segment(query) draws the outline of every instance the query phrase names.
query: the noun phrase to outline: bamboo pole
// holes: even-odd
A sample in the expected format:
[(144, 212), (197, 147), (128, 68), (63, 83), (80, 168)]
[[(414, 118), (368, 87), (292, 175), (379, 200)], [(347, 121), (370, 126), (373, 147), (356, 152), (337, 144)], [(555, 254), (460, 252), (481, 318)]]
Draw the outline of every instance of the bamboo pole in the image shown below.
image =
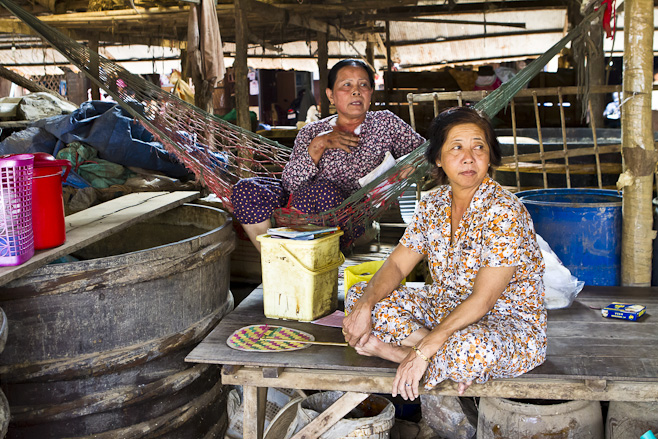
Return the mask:
[(413, 93), (409, 93), (407, 96), (408, 104), (410, 119), (410, 123), (413, 130), (417, 130), (416, 129), (414, 107)]
[(563, 141), (563, 150), (565, 154), (564, 161), (565, 159), (566, 183), (567, 188), (571, 188), (570, 169), (569, 165), (568, 152), (567, 140), (566, 135), (566, 123), (564, 111), (564, 107), (563, 96), (560, 88), (558, 86), (558, 93), (559, 107), (561, 126), (562, 135)]
[(517, 139), (516, 113), (515, 102), (513, 98), (510, 103), (511, 103), (511, 116), (512, 122), (513, 144), (513, 152), (515, 165), (515, 169), (516, 183), (517, 191), (521, 190), (520, 178), (519, 165), (519, 159)]
[(436, 93), (434, 93), (433, 107), (434, 113), (434, 117), (437, 117), (439, 113), (439, 103), (438, 94)]
[(540, 153), (542, 167), (543, 181), (544, 188), (548, 188), (547, 179), (547, 175), (545, 169), (545, 152), (543, 142), (541, 123), (540, 120), (538, 99), (537, 98), (537, 94), (533, 93), (532, 97), (536, 123)]
[[(578, 148), (570, 149), (566, 152), (563, 150), (549, 151), (545, 151), (543, 155), (545, 160), (561, 159), (584, 156), (596, 154), (594, 147), (586, 147), (584, 148)], [(519, 154), (513, 157), (511, 156), (502, 157), (501, 162), (503, 164), (517, 163), (523, 161), (541, 161), (542, 153), (528, 153), (526, 154)], [(598, 147), (599, 154), (619, 153), (621, 150), (621, 146), (619, 143), (614, 145), (606, 145)]]
[[(550, 87), (535, 89), (524, 89), (519, 91), (514, 98), (531, 97), (534, 95), (541, 97), (557, 95), (559, 90), (565, 95), (578, 95), (583, 92), (576, 86), (569, 86), (565, 87)], [(486, 95), (486, 91), (463, 91), (449, 91), (437, 93), (441, 101), (464, 99), (468, 101), (481, 101)], [(611, 93), (615, 91), (621, 91), (622, 87), (618, 85), (609, 85), (605, 86), (596, 86), (590, 88), (590, 94), (595, 93)], [(423, 93), (414, 94), (414, 102), (428, 102), (433, 101), (435, 92)]]
[[(599, 152), (598, 142), (596, 132), (596, 118), (590, 117), (591, 123), (591, 127), (593, 139), (595, 160), (597, 172), (597, 178), (598, 186), (601, 190), (602, 186), (601, 167)], [(592, 116), (593, 105), (591, 99), (588, 99), (588, 110)]]
[[(521, 173), (538, 174), (545, 172), (548, 174), (564, 174), (565, 170), (565, 165), (560, 163), (546, 163), (544, 169), (539, 163), (519, 162), (519, 169)], [(571, 171), (572, 175), (596, 175), (598, 170), (595, 164), (571, 164)], [(603, 174), (614, 174), (619, 175), (622, 171), (622, 167), (620, 163), (602, 163), (600, 169)], [(496, 169), (500, 172), (513, 172), (516, 167), (512, 164), (502, 164)]]
[(623, 286), (649, 286), (651, 281), (652, 239), (656, 234), (652, 230), (652, 205), (653, 175), (655, 171), (656, 155), (653, 140), (651, 118), (651, 99), (653, 64), (653, 39), (654, 27), (653, 20), (653, 0), (627, 0), (624, 4), (624, 39), (622, 117), (622, 152), (627, 169), (620, 177), (617, 187), (623, 187), (622, 211), (623, 215), (621, 265), (621, 281)]

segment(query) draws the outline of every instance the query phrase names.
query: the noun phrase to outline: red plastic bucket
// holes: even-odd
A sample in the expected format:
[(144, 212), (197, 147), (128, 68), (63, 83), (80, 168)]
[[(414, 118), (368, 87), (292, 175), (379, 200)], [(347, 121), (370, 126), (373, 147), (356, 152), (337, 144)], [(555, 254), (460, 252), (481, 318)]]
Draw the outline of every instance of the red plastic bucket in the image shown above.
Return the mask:
[(52, 155), (45, 153), (35, 153), (34, 158), (34, 164), (32, 188), (32, 223), (34, 235), (34, 249), (46, 249), (56, 247), (64, 243), (66, 239), (62, 190), (62, 181), (66, 180), (71, 167), (69, 160), (56, 160)]

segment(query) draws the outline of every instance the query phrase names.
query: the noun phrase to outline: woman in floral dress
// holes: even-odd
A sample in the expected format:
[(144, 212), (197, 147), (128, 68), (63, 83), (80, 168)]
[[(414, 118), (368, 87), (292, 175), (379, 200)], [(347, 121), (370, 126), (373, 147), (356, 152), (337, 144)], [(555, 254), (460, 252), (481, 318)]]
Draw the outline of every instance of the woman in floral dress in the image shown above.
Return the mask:
[[(546, 359), (546, 315), (543, 303), (544, 286), (542, 280), (544, 265), (530, 216), (520, 201), (488, 176), (490, 165), (499, 165), (501, 156), (500, 148), (490, 123), (473, 109), (463, 107), (446, 110), (433, 121), (426, 158), (432, 165), (442, 186), (422, 199), (414, 216), (399, 244), (369, 283), (359, 283), (351, 288), (346, 297), (347, 316), (342, 324), (345, 338), (361, 355), (373, 355), (399, 363), (392, 391), (393, 396), (416, 399), (422, 377), (426, 390), (449, 378), (457, 383), (460, 395), (475, 381), (481, 384), (489, 379), (515, 377), (533, 369)], [(416, 289), (400, 285), (401, 280), (426, 256), (434, 283)]]

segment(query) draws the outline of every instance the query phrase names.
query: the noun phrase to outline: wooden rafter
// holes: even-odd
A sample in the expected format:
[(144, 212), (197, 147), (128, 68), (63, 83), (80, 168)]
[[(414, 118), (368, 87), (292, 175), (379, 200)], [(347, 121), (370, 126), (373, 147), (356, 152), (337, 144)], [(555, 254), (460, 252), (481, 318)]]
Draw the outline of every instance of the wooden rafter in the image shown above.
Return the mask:
[(518, 1), (499, 1), (464, 3), (457, 2), (450, 4), (447, 2), (437, 5), (415, 6), (406, 6), (392, 7), (381, 13), (376, 13), (375, 17), (380, 20), (385, 20), (391, 18), (396, 18), (414, 16), (418, 17), (442, 14), (477, 13), (503, 11), (511, 11), (559, 9), (565, 9), (565, 4), (563, 0), (520, 0)]
[[(376, 44), (375, 59), (386, 55), (387, 50), (383, 40), (386, 20), (392, 21), (443, 22), (466, 23), (460, 15), (468, 13), (486, 13), (499, 11), (550, 10), (565, 8), (563, 0), (497, 0), (468, 3), (456, 2), (450, 7), (446, 4), (417, 5), (417, 0), (339, 0), (328, 2), (317, 0), (299, 2), (295, 0), (246, 0), (245, 9), (249, 26), (248, 42), (268, 49), (261, 57), (272, 57), (271, 53), (282, 54), (280, 45), (289, 42), (314, 40), (318, 32), (326, 33), (329, 41), (345, 41), (352, 44), (357, 53), (363, 52), (362, 47), (353, 43), (365, 41)], [(101, 42), (123, 44), (137, 43), (182, 48), (186, 45), (188, 16), (190, 4), (166, 0), (134, 0), (135, 8), (82, 13), (88, 6), (88, 0), (13, 0), (32, 13), (76, 40), (88, 40), (91, 35), (97, 35)], [(493, 28), (477, 35), (450, 36), (434, 40), (417, 38), (431, 36), (426, 34), (408, 33), (405, 42), (395, 33), (388, 51), (393, 49), (393, 59), (397, 48), (421, 44), (455, 42), (500, 37), (506, 38), (535, 33), (544, 34), (554, 33), (557, 29), (529, 30), (516, 29), (520, 32), (507, 32), (505, 28)], [(217, 0), (217, 13), (223, 41), (230, 44), (236, 40), (233, 0)], [(30, 30), (6, 11), (0, 8), (0, 31), (12, 35), (33, 35)], [(411, 66), (408, 59), (400, 64), (404, 68), (420, 68), (433, 66), (442, 61), (419, 59)], [(503, 60), (498, 56), (490, 59), (481, 57), (474, 59), (459, 58), (459, 64)], [(506, 23), (502, 20), (487, 21), (487, 26), (502, 25), (521, 27), (524, 23)], [(531, 57), (537, 55), (527, 51), (535, 49), (530, 47), (518, 56)], [(295, 58), (313, 57), (312, 53), (305, 55), (297, 53), (288, 57)], [(515, 58), (505, 55), (504, 59)]]
[(0, 77), (4, 78), (32, 92), (43, 92), (51, 94), (63, 100), (68, 100), (62, 96), (58, 93), (49, 89), (2, 66), (0, 66)]
[[(185, 41), (189, 5), (152, 8), (137, 7), (129, 9), (83, 12), (73, 12), (38, 16), (41, 20), (60, 29), (70, 36), (79, 39), (87, 39), (92, 32), (104, 41), (123, 42), (126, 36), (132, 40), (146, 38), (151, 42), (155, 39), (161, 39), (165, 36), (158, 33), (158, 29), (166, 28), (168, 37), (174, 40)], [(271, 35), (272, 31), (266, 32), (256, 31), (258, 25), (262, 28), (276, 22), (281, 26), (291, 26), (286, 32), (291, 41), (302, 39), (302, 35), (295, 28), (316, 32), (325, 32), (330, 40), (336, 40), (352, 42), (359, 41), (377, 41), (376, 36), (372, 33), (361, 33), (330, 23), (331, 17), (325, 21), (316, 18), (311, 14), (301, 14), (280, 6), (254, 0), (250, 0), (245, 4), (250, 21), (254, 23), (249, 38), (250, 42), (261, 45), (271, 50), (278, 50), (272, 43), (272, 38), (259, 37), (259, 35)], [(219, 3), (217, 7), (220, 26), (227, 41), (234, 40), (234, 4)], [(14, 18), (0, 18), (0, 32), (16, 34), (31, 35), (31, 31), (18, 20)], [(53, 0), (42, 0), (47, 3)]]
[(0, 33), (4, 33), (20, 35), (34, 35), (30, 28), (17, 19), (0, 19)]
[(322, 32), (327, 34), (330, 39), (353, 41), (376, 41), (373, 35), (359, 33), (346, 29), (342, 29), (332, 24), (318, 20), (309, 16), (287, 11), (283, 8), (255, 0), (248, 0), (247, 3), (251, 11), (267, 17), (271, 20), (281, 22), (300, 27), (317, 32)]
[(478, 34), (448, 37), (439, 37), (431, 39), (397, 41), (391, 42), (391, 46), (395, 47), (410, 46), (415, 46), (421, 44), (440, 43), (444, 42), (476, 40), (486, 38), (490, 38), (499, 37), (503, 38), (510, 37), (528, 35), (556, 33), (561, 33), (563, 29), (559, 28), (560, 29), (546, 29), (534, 30), (519, 32), (506, 32), (494, 33)]

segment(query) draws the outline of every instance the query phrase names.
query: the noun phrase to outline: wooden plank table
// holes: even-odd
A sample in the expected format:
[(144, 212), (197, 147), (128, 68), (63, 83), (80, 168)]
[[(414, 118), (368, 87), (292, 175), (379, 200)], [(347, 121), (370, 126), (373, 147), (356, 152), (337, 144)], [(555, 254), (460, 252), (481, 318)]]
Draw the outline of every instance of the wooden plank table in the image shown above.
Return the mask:
[[(548, 355), (545, 363), (519, 378), (492, 380), (484, 384), (474, 384), (466, 391), (465, 396), (537, 399), (622, 401), (658, 401), (658, 288), (604, 287), (586, 286), (570, 308), (548, 311)], [(390, 393), (397, 365), (377, 358), (359, 356), (353, 348), (314, 345), (305, 349), (283, 353), (233, 351), (225, 342), (233, 331), (246, 325), (263, 323), (286, 326), (312, 333), (318, 341), (344, 341), (340, 329), (305, 323), (264, 318), (262, 302), (262, 290), (259, 286), (232, 312), (187, 356), (186, 361), (223, 365), (222, 383), (244, 386), (244, 439), (262, 438), (264, 398), (268, 387), (300, 389), (347, 391), (351, 402), (337, 403), (324, 412), (326, 418), (352, 404), (356, 405), (364, 393)], [(615, 301), (647, 305), (647, 314), (636, 322), (603, 318), (599, 309)], [(427, 394), (458, 396), (456, 382), (445, 381)], [(300, 431), (296, 437), (312, 437), (320, 431), (309, 424), (311, 435)]]
[(101, 239), (125, 229), (134, 224), (157, 215), (199, 197), (199, 191), (180, 191), (176, 192), (141, 192), (133, 193), (105, 202), (65, 217), (66, 233), (66, 242), (60, 246), (54, 248), (36, 251), (32, 258), (20, 265), (14, 266), (0, 267), (0, 286), (31, 272), (61, 257), (69, 254)]

